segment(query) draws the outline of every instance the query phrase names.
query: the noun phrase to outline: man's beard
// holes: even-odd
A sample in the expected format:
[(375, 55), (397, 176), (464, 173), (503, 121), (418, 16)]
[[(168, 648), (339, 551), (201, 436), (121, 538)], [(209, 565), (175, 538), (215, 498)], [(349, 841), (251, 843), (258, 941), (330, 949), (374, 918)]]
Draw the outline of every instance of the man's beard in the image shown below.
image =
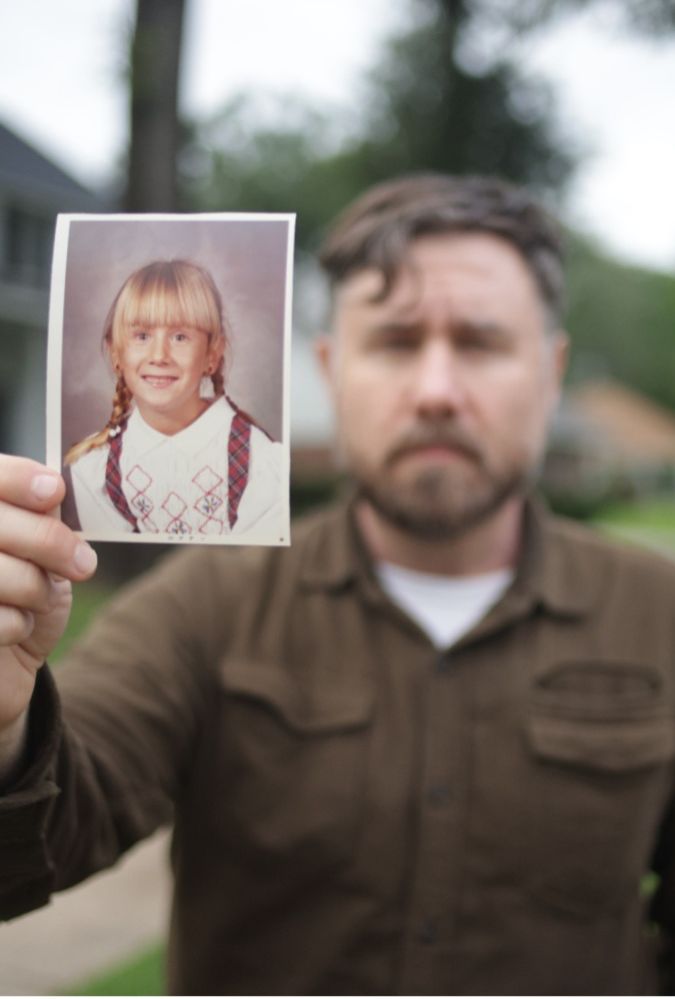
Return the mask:
[[(390, 452), (382, 469), (376, 472), (363, 470), (358, 461), (352, 464), (352, 474), (356, 481), (360, 495), (390, 524), (422, 540), (439, 542), (454, 539), (487, 520), (509, 499), (525, 490), (531, 478), (531, 471), (526, 462), (514, 462), (499, 469), (490, 468), (476, 444), (456, 429), (421, 428), (412, 432)], [(396, 475), (396, 465), (405, 454), (426, 446), (458, 448), (463, 455), (448, 465), (428, 467), (404, 479)]]

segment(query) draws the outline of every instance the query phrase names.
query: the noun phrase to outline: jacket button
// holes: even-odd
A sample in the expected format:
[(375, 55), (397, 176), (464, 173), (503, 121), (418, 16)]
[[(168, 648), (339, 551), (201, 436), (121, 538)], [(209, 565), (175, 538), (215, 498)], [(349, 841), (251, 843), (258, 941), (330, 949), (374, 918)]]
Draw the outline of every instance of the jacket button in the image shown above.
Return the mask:
[(425, 945), (431, 945), (435, 943), (437, 939), (437, 935), (436, 924), (430, 919), (424, 921), (419, 927), (417, 935), (418, 942), (419, 942)]
[(442, 807), (446, 806), (450, 803), (451, 797), (449, 786), (440, 784), (430, 787), (427, 793), (427, 799), (430, 805), (437, 807)]

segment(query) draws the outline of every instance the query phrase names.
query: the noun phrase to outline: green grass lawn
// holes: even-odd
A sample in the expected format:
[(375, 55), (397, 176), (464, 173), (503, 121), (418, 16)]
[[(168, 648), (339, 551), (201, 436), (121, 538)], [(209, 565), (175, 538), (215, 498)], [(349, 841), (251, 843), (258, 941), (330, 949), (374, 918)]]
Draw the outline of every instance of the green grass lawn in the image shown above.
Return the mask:
[(159, 944), (147, 951), (137, 955), (117, 967), (84, 982), (75, 985), (64, 994), (81, 996), (92, 995), (166, 995), (166, 988), (164, 970), (164, 946)]
[(50, 663), (57, 663), (78, 636), (85, 628), (96, 612), (100, 608), (113, 592), (113, 588), (105, 583), (93, 580), (89, 582), (77, 584), (74, 588), (74, 599), (70, 619), (65, 632), (56, 648), (49, 658)]
[(641, 544), (666, 554), (675, 554), (675, 500), (660, 499), (613, 506), (606, 509), (593, 521), (600, 529), (614, 536)]

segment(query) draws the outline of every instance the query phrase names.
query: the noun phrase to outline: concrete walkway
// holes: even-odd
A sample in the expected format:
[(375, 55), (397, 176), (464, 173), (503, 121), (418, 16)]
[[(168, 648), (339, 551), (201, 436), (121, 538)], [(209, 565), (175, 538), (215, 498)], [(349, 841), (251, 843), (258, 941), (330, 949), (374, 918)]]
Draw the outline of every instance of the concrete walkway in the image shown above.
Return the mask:
[(82, 885), (54, 897), (50, 905), (11, 922), (0, 924), (0, 995), (46, 995), (65, 991), (102, 972), (164, 938), (168, 921), (170, 878), (168, 866), (168, 834), (160, 833), (133, 850), (112, 870), (96, 876)]

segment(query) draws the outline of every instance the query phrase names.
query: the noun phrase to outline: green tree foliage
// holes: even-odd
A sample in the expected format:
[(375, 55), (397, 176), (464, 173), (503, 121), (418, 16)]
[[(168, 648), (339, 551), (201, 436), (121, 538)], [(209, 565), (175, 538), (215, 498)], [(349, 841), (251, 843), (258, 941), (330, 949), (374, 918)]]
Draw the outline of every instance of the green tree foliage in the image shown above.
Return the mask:
[(600, 10), (613, 19), (618, 26), (651, 38), (665, 37), (675, 31), (675, 5), (672, 0), (472, 0), (472, 6), (478, 16), (516, 31), (528, 31), (571, 13), (595, 9)]
[(675, 276), (626, 265), (613, 260), (588, 241), (572, 237), (569, 248), (567, 324), (573, 343), (571, 379), (575, 381), (599, 377), (611, 377), (628, 384), (675, 411)]
[(460, 173), (495, 173), (547, 190), (559, 190), (571, 174), (575, 158), (555, 136), (550, 94), (541, 81), (525, 80), (506, 57), (481, 66), (471, 65), (463, 50), (463, 41), (472, 24), (472, 4), (465, 0), (411, 0), (414, 26), (390, 40), (365, 89), (365, 98), (349, 129), (297, 104), (290, 109), (279, 101), (273, 123), (256, 124), (256, 102), (237, 98), (215, 120), (198, 125), (184, 161), (184, 203), (205, 207), (298, 210), (300, 217), (298, 236), (300, 246), (311, 247), (328, 219), (357, 193), (374, 182), (399, 173), (420, 170), (436, 170)]
[[(350, 124), (286, 99), (272, 104), (238, 96), (214, 119), (193, 125), (191, 142), (181, 158), (183, 207), (209, 210), (298, 211), (298, 241), (301, 251), (313, 250), (326, 223), (355, 195), (377, 180), (410, 170), (497, 173), (549, 193), (562, 191), (574, 168), (575, 155), (556, 138), (551, 97), (540, 81), (524, 79), (508, 58), (509, 41), (567, 11), (602, 6), (601, 0), (410, 0), (413, 25), (389, 41), (365, 88), (362, 106), (350, 109)], [(569, 326), (574, 344), (572, 378), (613, 376), (675, 409), (675, 351), (674, 346), (675, 278), (614, 262), (590, 242), (571, 237), (569, 276)], [(672, 26), (673, 0), (611, 0), (620, 21), (648, 34)]]
[(328, 145), (329, 126), (321, 114), (303, 106), (296, 106), (294, 114), (285, 108), (283, 125), (262, 123), (266, 116), (257, 100), (239, 95), (231, 100), (217, 116), (194, 127), (192, 141), (184, 151), (180, 164), (183, 179), (182, 207), (200, 210), (298, 211), (298, 243), (300, 247), (313, 246), (317, 231), (358, 191), (358, 180), (341, 169), (340, 156), (320, 152)]
[(352, 156), (362, 160), (369, 180), (376, 180), (393, 173), (426, 168), (455, 173), (494, 173), (541, 188), (560, 189), (570, 175), (575, 160), (555, 134), (551, 94), (541, 80), (526, 80), (504, 54), (481, 64), (465, 43), (473, 28), (472, 4), (464, 0), (415, 0), (416, 27), (393, 39), (371, 78), (372, 100), (365, 124), (365, 138), (354, 145)]

